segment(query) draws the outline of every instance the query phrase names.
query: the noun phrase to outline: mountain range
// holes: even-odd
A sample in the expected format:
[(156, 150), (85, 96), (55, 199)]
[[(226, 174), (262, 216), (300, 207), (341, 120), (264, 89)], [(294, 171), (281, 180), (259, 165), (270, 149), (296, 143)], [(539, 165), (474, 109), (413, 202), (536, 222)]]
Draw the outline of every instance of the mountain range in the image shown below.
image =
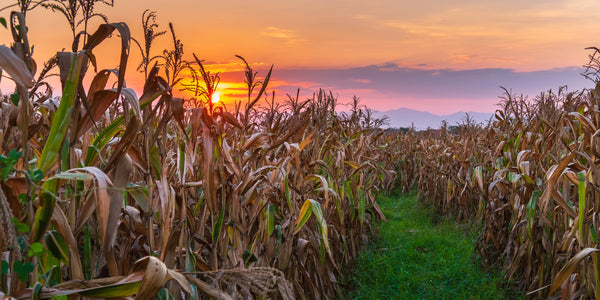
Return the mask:
[(376, 117), (387, 116), (388, 118), (388, 126), (396, 128), (405, 127), (410, 127), (414, 126), (416, 130), (421, 130), (429, 128), (436, 129), (441, 127), (443, 121), (446, 121), (448, 126), (452, 126), (463, 123), (465, 121), (467, 114), (471, 119), (477, 123), (483, 123), (484, 125), (492, 118), (493, 114), (491, 113), (469, 112), (459, 112), (447, 115), (438, 115), (427, 112), (419, 111), (406, 108), (399, 108), (401, 109), (390, 110), (382, 112), (380, 111), (372, 111)]

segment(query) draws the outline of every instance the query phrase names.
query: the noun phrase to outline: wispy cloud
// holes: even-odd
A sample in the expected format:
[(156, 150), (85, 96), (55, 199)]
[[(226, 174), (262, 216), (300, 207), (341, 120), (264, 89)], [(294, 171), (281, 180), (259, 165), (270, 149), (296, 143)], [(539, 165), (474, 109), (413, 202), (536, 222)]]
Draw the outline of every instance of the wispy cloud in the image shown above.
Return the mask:
[[(541, 92), (551, 89), (555, 90), (564, 85), (568, 85), (571, 90), (580, 90), (593, 85), (580, 74), (581, 70), (577, 67), (559, 68), (541, 71), (517, 71), (505, 68), (485, 68), (460, 70), (433, 68), (427, 65), (416, 65), (393, 63), (385, 64), (346, 68), (275, 68), (270, 81), (267, 94), (275, 91), (276, 99), (285, 100), (287, 94), (295, 95), (299, 88), (301, 97), (307, 98), (320, 89), (331, 90), (338, 98), (340, 104), (351, 102), (353, 96), (358, 96), (371, 108), (384, 111), (403, 107), (442, 114), (464, 111), (493, 112), (503, 91), (500, 85), (519, 94), (535, 97)], [(235, 60), (216, 63), (206, 63), (206, 68), (212, 72), (220, 72), (221, 80), (219, 90), (225, 102), (246, 101), (247, 87), (243, 80), (243, 66)], [(269, 65), (262, 63), (251, 63), (253, 69), (258, 72), (257, 80), (263, 80), (267, 72)], [(478, 55), (470, 55), (464, 54), (451, 57), (461, 63), (471, 60), (491, 59)]]
[(292, 81), (284, 80), (284, 78), (280, 78), (282, 79), (270, 81), (269, 86), (276, 89), (282, 87), (291, 87), (305, 89), (310, 89), (323, 87), (323, 84), (311, 81)]
[(373, 16), (364, 14), (355, 14), (357, 15), (353, 15), (352, 18), (359, 20), (369, 20), (373, 18)]
[(420, 36), (424, 36), (438, 38), (469, 37), (479, 37), (508, 36), (511, 34), (510, 30), (493, 26), (479, 24), (467, 25), (457, 25), (449, 26), (446, 24), (438, 24), (426, 22), (428, 24), (420, 24), (416, 22), (389, 20), (387, 21), (383, 21), (384, 26), (401, 30), (409, 34)]
[(452, 65), (471, 64), (480, 64), (478, 65), (493, 64), (493, 65), (502, 64), (509, 66), (516, 61), (506, 58), (496, 57), (487, 55), (473, 54), (454, 54), (445, 59), (445, 61)]
[(371, 80), (367, 79), (353, 79), (351, 80), (357, 83), (363, 84), (367, 84), (371, 83)]
[(288, 45), (294, 45), (304, 40), (299, 38), (298, 39), (296, 32), (296, 31), (288, 29), (281, 28), (273, 26), (269, 26), (264, 29), (261, 33), (261, 35), (273, 38), (285, 40)]
[(579, 90), (591, 86), (591, 83), (579, 74), (581, 70), (575, 67), (529, 72), (519, 72), (509, 69), (494, 68), (462, 70), (440, 69), (426, 69), (401, 66), (389, 63), (389, 64), (342, 69), (289, 69), (277, 70), (276, 77), (285, 81), (287, 85), (277, 87), (281, 91), (291, 93), (302, 86), (293, 83), (310, 81), (314, 85), (302, 87), (302, 94), (308, 96), (320, 88), (330, 89), (339, 96), (340, 103), (349, 102), (354, 95), (363, 99), (363, 103), (374, 109), (385, 110), (404, 107), (443, 114), (464, 111), (493, 112), (503, 91), (500, 86), (508, 88), (518, 94), (525, 94), (535, 98), (541, 91), (555, 90), (564, 85), (568, 85), (570, 90)]

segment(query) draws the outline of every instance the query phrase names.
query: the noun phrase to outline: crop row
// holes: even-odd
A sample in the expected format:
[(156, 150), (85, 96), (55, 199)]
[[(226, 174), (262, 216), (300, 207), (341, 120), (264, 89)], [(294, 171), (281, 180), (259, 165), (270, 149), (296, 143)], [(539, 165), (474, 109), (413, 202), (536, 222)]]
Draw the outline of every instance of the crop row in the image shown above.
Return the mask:
[(415, 181), (421, 198), (437, 208), (439, 212), (453, 214), (460, 218), (479, 222), (482, 227), (477, 250), (490, 265), (500, 266), (518, 289), (528, 292), (528, 297), (535, 298), (563, 297), (569, 299), (585, 297), (600, 298), (600, 263), (598, 259), (600, 228), (599, 171), (598, 166), (600, 155), (600, 85), (595, 90), (571, 93), (562, 88), (555, 92), (543, 93), (530, 100), (522, 96), (518, 97), (507, 92), (490, 123), (484, 127), (467, 120), (460, 126), (458, 134), (451, 133), (444, 127), (439, 131), (399, 134), (389, 143), (393, 147), (405, 147), (396, 155), (401, 164), (399, 174), (401, 183), (406, 189)]
[[(336, 100), (331, 93), (320, 92), (305, 101), (291, 95), (283, 105), (271, 98), (263, 109), (256, 104), (270, 98), (265, 92), (272, 72), (261, 81), (242, 57), (248, 88), (248, 101), (230, 110), (209, 101), (218, 86), (219, 75), (205, 70), (201, 60), (184, 61), (182, 44), (170, 25), (174, 48), (154, 57), (150, 53), (152, 40), (164, 32), (157, 32), (153, 11), (143, 13), (144, 36), (140, 69), (146, 78), (141, 97), (126, 85), (124, 76), (132, 40), (127, 23), (102, 23), (95, 32), (77, 34), (95, 15), (93, 7), (108, 1), (41, 1), (41, 5), (64, 14), (74, 33), (73, 51), (57, 53), (40, 70), (31, 55), (33, 46), (25, 33), (27, 12), (38, 4), (19, 0), (7, 23), (14, 39), (11, 48), (0, 46), (0, 67), (15, 83), (15, 92), (1, 97), (0, 134), (0, 247), (1, 253), (0, 298), (38, 299), (76, 295), (95, 298), (135, 296), (139, 299), (151, 299), (155, 296), (195, 299), (200, 298), (331, 298), (343, 292), (336, 280), (357, 254), (374, 222), (384, 217), (376, 203), (379, 191), (391, 188), (396, 175), (386, 147), (380, 119), (376, 119), (356, 101), (350, 113), (336, 114)], [(93, 50), (111, 36), (121, 40), (120, 63), (116, 69), (92, 71), (101, 59)], [(60, 99), (54, 97), (48, 76), (58, 71), (63, 91)], [(179, 87), (195, 94), (196, 100), (173, 97), (173, 91)]]

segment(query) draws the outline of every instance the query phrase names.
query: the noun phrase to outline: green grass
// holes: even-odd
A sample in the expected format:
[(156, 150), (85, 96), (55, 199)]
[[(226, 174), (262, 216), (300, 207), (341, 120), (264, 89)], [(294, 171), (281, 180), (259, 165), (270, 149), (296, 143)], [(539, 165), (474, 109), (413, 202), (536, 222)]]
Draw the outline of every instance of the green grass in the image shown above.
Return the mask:
[(504, 289), (501, 273), (484, 271), (472, 257), (477, 233), (466, 225), (457, 223), (451, 219), (442, 219), (433, 224), (434, 215), (420, 203), (415, 195), (404, 196), (381, 197), (380, 205), (389, 222), (381, 224), (378, 238), (362, 252), (351, 274), (346, 277), (347, 283), (353, 288), (344, 298), (351, 299), (511, 299), (518, 298), (517, 294)]

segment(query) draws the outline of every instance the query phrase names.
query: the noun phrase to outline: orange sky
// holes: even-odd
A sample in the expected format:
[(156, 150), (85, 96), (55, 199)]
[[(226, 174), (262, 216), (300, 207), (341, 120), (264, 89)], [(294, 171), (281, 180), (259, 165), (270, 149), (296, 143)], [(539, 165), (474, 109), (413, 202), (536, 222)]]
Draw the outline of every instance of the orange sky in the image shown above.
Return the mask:
[[(213, 70), (237, 71), (241, 69), (235, 54), (243, 55), (263, 75), (271, 64), (275, 65), (272, 87), (283, 94), (301, 86), (306, 96), (319, 87), (333, 89), (345, 103), (355, 93), (372, 107), (381, 110), (406, 107), (439, 113), (463, 110), (492, 111), (501, 91), (498, 86), (512, 83), (518, 85), (520, 77), (540, 71), (557, 71), (544, 82), (530, 84), (531, 91), (517, 87), (516, 92), (532, 93), (566, 84), (578, 88), (590, 86), (585, 81), (572, 75), (580, 72), (575, 68), (587, 62), (586, 47), (595, 45), (600, 34), (600, 1), (592, 0), (558, 1), (515, 1), (456, 0), (452, 1), (345, 0), (249, 1), (115, 0), (115, 6), (100, 9), (113, 21), (124, 21), (130, 26), (133, 36), (141, 40), (141, 14), (146, 9), (157, 10), (160, 28), (166, 31), (168, 22), (173, 22), (179, 39), (183, 42), (186, 58), (191, 59), (193, 53), (206, 60)], [(35, 57), (39, 64), (54, 52), (69, 47), (71, 40), (69, 29), (62, 16), (40, 8), (28, 13), (29, 33), (35, 47)], [(451, 83), (453, 74), (471, 70), (489, 70), (488, 75), (465, 78), (475, 85), (489, 84), (489, 89), (478, 94), (470, 93), (468, 84)], [(423, 93), (403, 93), (403, 88), (393, 88), (404, 83), (411, 70), (430, 70), (429, 74), (421, 80)], [(118, 38), (100, 47), (101, 66), (113, 68), (118, 58)], [(139, 59), (138, 50), (132, 47), (127, 77), (129, 86), (139, 84), (139, 75), (134, 71)], [(242, 82), (242, 73), (236, 72), (224, 75), (222, 89), (232, 85), (236, 77)], [(169, 35), (164, 35), (155, 44), (154, 54), (171, 45)], [(382, 73), (398, 77), (386, 87), (375, 83)], [(450, 95), (429, 95), (427, 90), (442, 86), (450, 90)], [(9, 44), (10, 38), (8, 30), (0, 28), (0, 44)], [(362, 74), (369, 66), (377, 66), (377, 73)], [(333, 70), (336, 77), (318, 76)], [(483, 83), (478, 83), (482, 76), (493, 78)], [(9, 11), (1, 11), (0, 16), (7, 17)], [(446, 77), (436, 75), (449, 71)], [(498, 72), (499, 68), (511, 72)]]

